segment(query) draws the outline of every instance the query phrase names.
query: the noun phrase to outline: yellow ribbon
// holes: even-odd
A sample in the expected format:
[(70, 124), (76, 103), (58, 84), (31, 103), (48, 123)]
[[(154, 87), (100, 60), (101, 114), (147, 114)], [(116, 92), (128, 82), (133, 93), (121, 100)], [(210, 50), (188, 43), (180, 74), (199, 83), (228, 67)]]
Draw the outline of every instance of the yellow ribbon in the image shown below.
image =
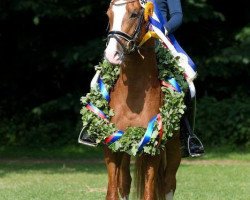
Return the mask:
[(140, 47), (147, 41), (152, 37), (158, 39), (159, 39), (159, 36), (153, 31), (148, 31), (144, 36), (138, 47)]
[(147, 21), (150, 19), (148, 18), (153, 16), (153, 14), (154, 6), (152, 2), (147, 2), (145, 6), (144, 15), (145, 22), (146, 21)]

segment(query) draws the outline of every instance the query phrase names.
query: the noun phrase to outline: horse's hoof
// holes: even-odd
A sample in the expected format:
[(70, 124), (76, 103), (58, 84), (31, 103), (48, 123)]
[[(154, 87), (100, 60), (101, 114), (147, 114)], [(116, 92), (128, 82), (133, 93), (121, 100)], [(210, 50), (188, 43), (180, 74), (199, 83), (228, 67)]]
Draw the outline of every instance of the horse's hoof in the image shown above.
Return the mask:
[(129, 200), (129, 196), (124, 196), (126, 197), (122, 197), (121, 200)]
[(174, 197), (172, 189), (166, 196), (166, 200), (173, 200), (173, 195)]

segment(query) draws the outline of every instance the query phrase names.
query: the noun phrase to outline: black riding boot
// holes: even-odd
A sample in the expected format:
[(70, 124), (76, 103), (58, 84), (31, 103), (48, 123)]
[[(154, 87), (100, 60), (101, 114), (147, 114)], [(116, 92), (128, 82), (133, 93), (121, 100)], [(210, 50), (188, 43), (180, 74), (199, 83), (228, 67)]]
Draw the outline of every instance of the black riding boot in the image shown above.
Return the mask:
[(202, 143), (199, 139), (194, 133), (195, 122), (196, 106), (196, 96), (192, 97), (191, 98), (190, 92), (188, 92), (185, 97), (185, 103), (187, 107), (187, 108), (181, 120), (180, 135), (181, 144), (181, 148), (182, 158), (191, 156), (192, 157), (196, 157), (200, 156), (204, 154), (204, 148)]

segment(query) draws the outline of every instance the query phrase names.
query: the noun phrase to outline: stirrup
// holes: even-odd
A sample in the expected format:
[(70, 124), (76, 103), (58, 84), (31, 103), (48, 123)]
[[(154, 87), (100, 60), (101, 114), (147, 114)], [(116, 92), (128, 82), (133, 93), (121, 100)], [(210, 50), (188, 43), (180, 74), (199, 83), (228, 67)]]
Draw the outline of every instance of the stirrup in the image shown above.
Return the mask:
[(84, 129), (83, 127), (79, 135), (78, 139), (78, 143), (79, 143), (92, 147), (96, 147), (97, 145), (97, 144), (94, 139), (89, 136), (85, 131), (84, 133)]
[(188, 151), (190, 156), (193, 157), (199, 157), (203, 155), (205, 151), (204, 152), (204, 147), (202, 143), (198, 137), (193, 133), (192, 135), (189, 135), (187, 143), (188, 145)]

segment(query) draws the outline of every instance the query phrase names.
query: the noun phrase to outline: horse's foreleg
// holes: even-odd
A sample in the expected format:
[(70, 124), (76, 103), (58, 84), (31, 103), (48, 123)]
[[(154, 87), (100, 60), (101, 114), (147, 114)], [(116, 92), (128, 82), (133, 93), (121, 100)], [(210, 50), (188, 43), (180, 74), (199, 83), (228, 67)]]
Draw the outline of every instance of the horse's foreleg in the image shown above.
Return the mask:
[(160, 155), (152, 156), (148, 155), (144, 155), (144, 161), (143, 161), (145, 164), (145, 185), (144, 196), (144, 200), (155, 200), (155, 184), (157, 180), (157, 175), (159, 167), (161, 157)]
[(119, 169), (121, 162), (121, 158), (122, 158), (121, 154), (117, 153), (113, 153), (107, 146), (104, 146), (104, 151), (105, 163), (107, 168), (108, 174), (108, 187), (107, 191), (106, 200), (117, 200), (119, 199), (118, 192), (118, 185)]
[(165, 189), (167, 196), (166, 194), (166, 199), (168, 200), (172, 200), (173, 198), (173, 194), (176, 188), (176, 174), (179, 167), (181, 161), (181, 157), (180, 144), (179, 134), (174, 134), (173, 138), (167, 141), (166, 146), (166, 156), (167, 162), (165, 178), (165, 182), (166, 186)]
[(119, 171), (119, 190), (122, 200), (128, 200), (129, 195), (130, 191), (131, 183), (132, 179), (130, 173), (130, 155), (124, 153), (122, 158), (121, 165)]

